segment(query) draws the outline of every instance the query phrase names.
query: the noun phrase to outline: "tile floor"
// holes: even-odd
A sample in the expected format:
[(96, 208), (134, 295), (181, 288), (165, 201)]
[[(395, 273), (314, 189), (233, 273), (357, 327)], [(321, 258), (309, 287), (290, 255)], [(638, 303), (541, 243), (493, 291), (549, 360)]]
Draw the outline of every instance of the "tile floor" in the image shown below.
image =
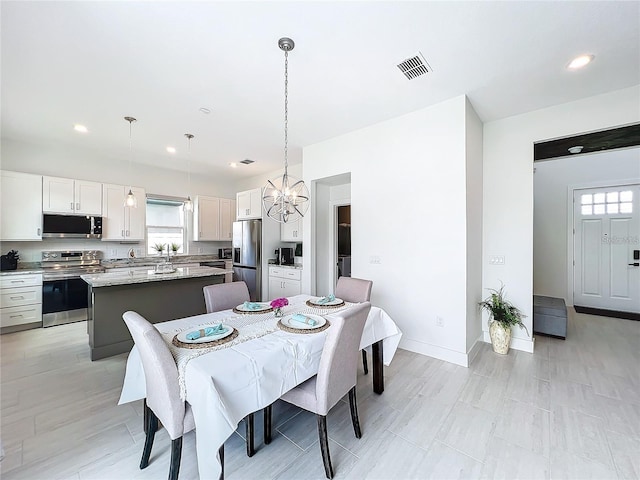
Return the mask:
[[(495, 355), (485, 344), (469, 369), (401, 350), (385, 371), (386, 389), (382, 396), (371, 393), (370, 376), (358, 375), (358, 399), (363, 438), (354, 438), (347, 403), (343, 401), (330, 412), (328, 426), (335, 479), (474, 479), (479, 478), (530, 479), (640, 479), (640, 323), (579, 314), (569, 309), (569, 338), (565, 341), (538, 336), (534, 355), (511, 350), (508, 356)], [(26, 479), (166, 479), (168, 472), (170, 442), (163, 430), (158, 433), (148, 469), (138, 470), (143, 441), (141, 402), (117, 406), (127, 355), (89, 362), (85, 323), (80, 323), (1, 336), (1, 432), (6, 454), (0, 465), (3, 480)], [(274, 441), (268, 446), (262, 445), (261, 414), (256, 417), (257, 454), (249, 459), (244, 453), (243, 426), (226, 443), (226, 479), (324, 479), (314, 416), (279, 402), (274, 411)], [(180, 479), (198, 479), (194, 449), (195, 433), (185, 437)]]

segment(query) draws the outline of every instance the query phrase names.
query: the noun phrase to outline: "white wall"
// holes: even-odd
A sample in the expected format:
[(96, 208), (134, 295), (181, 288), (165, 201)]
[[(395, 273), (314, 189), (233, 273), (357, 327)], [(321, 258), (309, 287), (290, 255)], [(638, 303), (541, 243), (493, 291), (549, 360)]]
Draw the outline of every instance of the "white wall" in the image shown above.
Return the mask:
[[(478, 306), (482, 293), (482, 228), (483, 194), (482, 190), (483, 182), (482, 174), (483, 164), (482, 154), (483, 138), (483, 125), (473, 108), (467, 99), (465, 107), (465, 125), (466, 143), (465, 147), (466, 161), (466, 228), (467, 232), (466, 249), (467, 286), (466, 291), (466, 315), (467, 323), (466, 346), (467, 352), (471, 352), (476, 342), (480, 339), (482, 334), (481, 315)], [(470, 361), (474, 355), (472, 353)]]
[[(304, 180), (309, 183), (344, 173), (351, 172), (352, 276), (373, 280), (372, 302), (386, 310), (404, 332), (401, 347), (461, 364), (467, 364), (467, 320), (466, 277), (467, 261), (465, 153), (466, 145), (465, 126), (466, 98), (461, 96), (442, 103), (317, 144), (305, 147), (303, 157)], [(320, 222), (320, 213), (315, 211), (304, 219), (304, 241), (306, 245), (315, 238), (315, 229), (328, 228)], [(315, 267), (309, 259), (304, 257), (303, 290), (314, 292)], [(369, 263), (372, 256), (380, 257), (381, 264)], [(436, 317), (442, 318), (444, 326), (436, 326)]]
[(570, 232), (572, 215), (569, 209), (573, 188), (623, 184), (630, 181), (640, 182), (640, 148), (614, 150), (559, 158), (535, 163), (534, 184), (533, 290), (535, 294), (563, 298), (568, 305), (573, 305), (572, 284), (570, 272), (572, 253)]
[[(640, 85), (629, 88), (484, 124), (484, 159), (483, 182), (484, 187), (483, 244), (483, 288), (496, 288), (504, 281), (507, 295), (527, 316), (525, 323), (531, 333), (532, 319), (533, 268), (533, 143), (538, 141), (604, 129), (640, 121)], [(533, 343), (521, 329), (514, 329), (512, 347), (529, 351), (533, 351)], [(505, 264), (500, 266), (487, 264), (489, 255), (505, 255)], [(483, 329), (488, 340), (487, 324), (483, 321)]]

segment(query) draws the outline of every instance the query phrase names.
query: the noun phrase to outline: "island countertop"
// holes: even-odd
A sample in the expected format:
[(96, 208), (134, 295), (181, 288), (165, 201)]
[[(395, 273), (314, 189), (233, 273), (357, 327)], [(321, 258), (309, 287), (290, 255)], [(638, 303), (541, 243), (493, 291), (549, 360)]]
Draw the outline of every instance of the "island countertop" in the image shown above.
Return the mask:
[(198, 266), (200, 267), (176, 267), (174, 272), (170, 273), (158, 273), (152, 268), (144, 270), (139, 268), (131, 269), (119, 269), (116, 271), (102, 273), (81, 275), (82, 279), (93, 288), (132, 284), (166, 281), (181, 279), (222, 275), (233, 273), (233, 270), (229, 270), (213, 267)]

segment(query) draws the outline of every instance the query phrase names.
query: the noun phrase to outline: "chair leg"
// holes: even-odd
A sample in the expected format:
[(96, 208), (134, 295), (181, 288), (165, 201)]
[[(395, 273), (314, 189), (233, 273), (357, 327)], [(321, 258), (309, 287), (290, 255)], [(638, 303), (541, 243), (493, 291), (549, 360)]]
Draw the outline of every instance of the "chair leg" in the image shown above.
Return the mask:
[(171, 449), (171, 460), (169, 474), (169, 480), (177, 480), (178, 478), (181, 460), (182, 442), (182, 437), (172, 440)]
[(362, 351), (363, 365), (364, 375), (368, 374), (368, 370), (367, 355), (366, 350), (363, 349)]
[(271, 443), (272, 435), (271, 437), (272, 431), (272, 423), (271, 425), (272, 417), (272, 405), (269, 405), (263, 409), (263, 421), (264, 429), (263, 427), (264, 439), (264, 443), (267, 445)]
[(356, 393), (356, 387), (354, 386), (349, 392), (349, 402), (353, 427), (356, 438), (361, 438), (362, 435), (359, 423), (357, 408)]
[(246, 452), (248, 457), (252, 457), (255, 453), (254, 444), (254, 414), (250, 413), (245, 419), (246, 433)]
[(326, 476), (329, 480), (333, 478), (333, 471), (331, 463), (328, 440), (326, 421), (326, 416), (320, 415), (316, 415), (317, 417), (319, 440), (325, 471)]
[(145, 469), (148, 465), (151, 452), (156, 432), (158, 428), (158, 418), (149, 407), (145, 405), (144, 414), (146, 421), (145, 429), (146, 433), (142, 457), (140, 464), (140, 469)]
[(219, 479), (220, 480), (224, 480), (224, 444), (219, 448), (218, 453), (218, 455), (221, 466), (221, 473)]

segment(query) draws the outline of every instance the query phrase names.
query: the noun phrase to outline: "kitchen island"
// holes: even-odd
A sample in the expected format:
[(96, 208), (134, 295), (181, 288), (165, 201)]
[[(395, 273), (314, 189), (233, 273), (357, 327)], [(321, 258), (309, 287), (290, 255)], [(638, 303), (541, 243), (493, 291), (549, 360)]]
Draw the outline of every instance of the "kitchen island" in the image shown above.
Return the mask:
[(131, 351), (133, 341), (121, 315), (128, 310), (136, 311), (150, 322), (155, 323), (206, 313), (203, 291), (204, 286), (223, 283), (225, 275), (233, 272), (224, 269), (209, 267), (178, 267), (167, 273), (156, 273), (155, 269), (142, 270), (138, 269), (120, 269), (104, 273), (82, 275), (81, 278), (89, 285), (88, 330), (91, 361)]

